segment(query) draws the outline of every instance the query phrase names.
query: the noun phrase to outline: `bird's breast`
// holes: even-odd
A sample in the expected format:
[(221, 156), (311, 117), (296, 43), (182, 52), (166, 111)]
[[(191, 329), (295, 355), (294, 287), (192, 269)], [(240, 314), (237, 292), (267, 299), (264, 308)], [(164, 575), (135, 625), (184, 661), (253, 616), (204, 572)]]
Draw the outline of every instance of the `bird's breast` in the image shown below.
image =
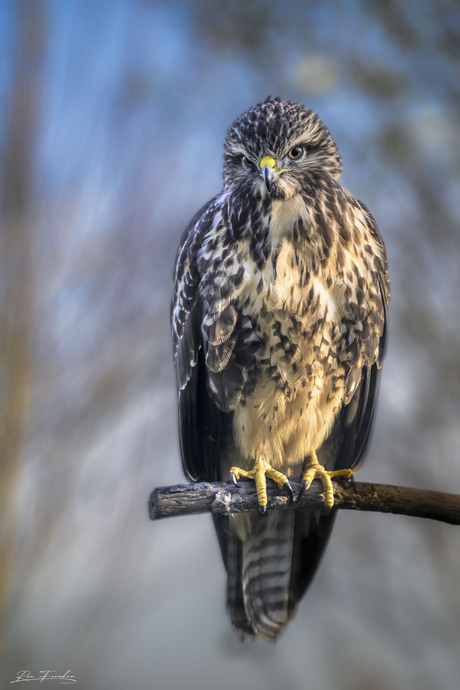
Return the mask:
[(255, 267), (246, 265), (246, 280), (242, 290), (242, 301), (254, 319), (259, 320), (262, 315), (277, 315), (281, 318), (301, 321), (306, 327), (313, 324), (320, 318), (336, 323), (340, 322), (342, 300), (333, 288), (333, 281), (326, 269), (319, 273), (316, 268), (319, 262), (301, 243), (295, 244), (285, 237), (272, 251), (262, 271), (257, 271)]
[(264, 265), (260, 267), (247, 255), (245, 265), (245, 276), (240, 289), (240, 308), (253, 325), (259, 345), (245, 395), (235, 409), (235, 432), (238, 444), (244, 455), (249, 456), (259, 453), (268, 455), (277, 466), (294, 463), (312, 450), (320, 447), (330, 431), (343, 397), (345, 384), (345, 370), (341, 355), (345, 348), (342, 298), (334, 264), (323, 261), (320, 242), (311, 237), (295, 237), (295, 219), (286, 231), (286, 218), (282, 227), (272, 227), (269, 235), (270, 245)]

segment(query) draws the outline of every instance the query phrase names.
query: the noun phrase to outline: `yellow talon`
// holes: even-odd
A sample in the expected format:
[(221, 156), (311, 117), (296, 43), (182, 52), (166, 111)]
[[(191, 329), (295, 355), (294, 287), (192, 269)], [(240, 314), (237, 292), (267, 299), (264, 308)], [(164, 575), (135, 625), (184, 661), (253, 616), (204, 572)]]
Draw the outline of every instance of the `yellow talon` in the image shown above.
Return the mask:
[(302, 491), (306, 491), (310, 488), (311, 484), (314, 479), (319, 479), (321, 482), (325, 496), (325, 501), (326, 505), (330, 510), (334, 504), (334, 495), (331, 477), (341, 477), (349, 480), (353, 474), (353, 470), (349, 469), (344, 469), (331, 471), (327, 471), (323, 466), (319, 464), (315, 450), (309, 455), (309, 466), (302, 478)]
[(292, 498), (293, 494), (291, 486), (286, 475), (274, 469), (265, 461), (261, 458), (258, 458), (255, 463), (253, 469), (248, 471), (237, 467), (230, 468), (230, 475), (235, 484), (239, 478), (252, 479), (255, 481), (259, 510), (261, 513), (265, 513), (267, 505), (267, 490), (266, 479), (268, 478), (275, 482), (280, 489), (286, 488)]

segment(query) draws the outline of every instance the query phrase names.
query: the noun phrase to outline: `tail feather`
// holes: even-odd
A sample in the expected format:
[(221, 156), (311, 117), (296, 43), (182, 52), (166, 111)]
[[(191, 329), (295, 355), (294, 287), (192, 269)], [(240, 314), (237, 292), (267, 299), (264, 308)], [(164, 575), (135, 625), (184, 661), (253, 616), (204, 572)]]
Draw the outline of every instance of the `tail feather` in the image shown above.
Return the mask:
[(227, 607), (230, 614), (233, 625), (243, 636), (247, 634), (252, 636), (257, 635), (247, 615), (241, 579), (240, 575), (242, 571), (243, 541), (236, 536), (233, 518), (227, 518), (227, 524), (226, 543), (227, 547), (226, 554), (225, 563), (228, 574), (227, 583)]
[[(248, 531), (243, 541), (242, 568), (239, 586), (242, 590), (245, 609), (252, 627), (257, 634), (269, 640), (275, 640), (289, 620), (288, 600), (287, 593), (289, 589), (292, 553), (294, 522), (294, 515), (290, 510), (281, 512), (272, 512), (265, 516), (245, 516), (243, 529)], [(242, 521), (239, 516), (237, 520)]]
[(275, 641), (295, 613), (298, 602), (313, 577), (332, 528), (333, 518), (308, 511), (271, 511), (264, 515), (242, 514), (215, 521), (228, 574), (227, 595), (227, 605), (233, 624), (241, 634), (258, 635), (270, 641)]

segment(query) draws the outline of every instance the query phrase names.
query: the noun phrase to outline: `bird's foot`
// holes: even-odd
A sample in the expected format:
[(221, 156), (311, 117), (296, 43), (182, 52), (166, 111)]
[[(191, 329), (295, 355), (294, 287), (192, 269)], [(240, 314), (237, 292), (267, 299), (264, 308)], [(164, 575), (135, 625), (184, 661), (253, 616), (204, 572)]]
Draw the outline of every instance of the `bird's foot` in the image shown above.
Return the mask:
[(353, 470), (349, 469), (345, 469), (330, 471), (326, 470), (318, 461), (316, 452), (312, 452), (309, 457), (307, 468), (302, 477), (302, 481), (301, 494), (309, 489), (314, 479), (320, 479), (325, 496), (325, 503), (328, 510), (332, 508), (334, 504), (334, 497), (333, 486), (331, 478), (338, 477), (348, 480), (353, 476)]
[(293, 490), (286, 475), (274, 469), (265, 461), (259, 457), (255, 462), (253, 469), (248, 471), (237, 467), (230, 468), (230, 478), (236, 486), (239, 478), (251, 479), (255, 480), (259, 510), (262, 515), (266, 512), (267, 504), (267, 490), (266, 479), (268, 478), (275, 482), (280, 489), (286, 489), (291, 500), (293, 497)]

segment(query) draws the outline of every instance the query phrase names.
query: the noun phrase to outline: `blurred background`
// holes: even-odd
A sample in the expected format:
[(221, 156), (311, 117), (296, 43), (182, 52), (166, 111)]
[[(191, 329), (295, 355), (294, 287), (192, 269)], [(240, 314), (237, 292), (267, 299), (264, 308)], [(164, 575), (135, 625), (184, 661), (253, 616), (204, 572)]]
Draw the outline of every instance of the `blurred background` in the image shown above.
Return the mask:
[(274, 647), (262, 641), (239, 643), (225, 614), (225, 575), (209, 515), (149, 522), (147, 500), (153, 487), (183, 482), (176, 430), (176, 401), (168, 316), (174, 256), (183, 229), (194, 212), (221, 188), (222, 146), (227, 126), (248, 107), (272, 94), (296, 100), (318, 111), (336, 139), (344, 160), (343, 183), (372, 210), (388, 247), (392, 281), (391, 332), (372, 447), (357, 479), (460, 492), (460, 6), (456, 0), (354, 0), (348, 2), (263, 0), (132, 0), (125, 2), (2, 0), (0, 4), (0, 543), (0, 590), (3, 609), (3, 688), (23, 669), (71, 671), (80, 689), (216, 688), (362, 690), (458, 688), (460, 675), (460, 528), (399, 516), (341, 513), (321, 568), (293, 623)]

